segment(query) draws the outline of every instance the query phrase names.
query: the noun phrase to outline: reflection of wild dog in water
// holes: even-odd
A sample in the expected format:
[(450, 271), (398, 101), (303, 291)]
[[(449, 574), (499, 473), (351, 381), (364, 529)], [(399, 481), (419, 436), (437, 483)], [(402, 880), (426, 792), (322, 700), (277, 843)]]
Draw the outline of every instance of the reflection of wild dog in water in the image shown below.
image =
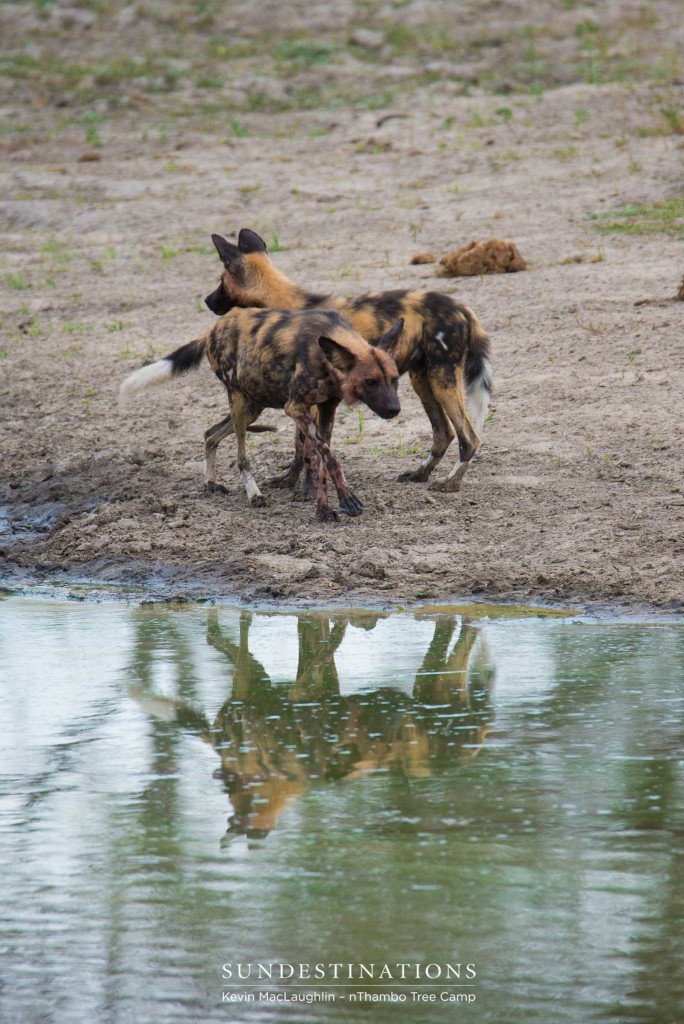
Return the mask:
[[(223, 438), (234, 431), (237, 437), (239, 467), (251, 505), (266, 503), (252, 474), (246, 452), (245, 432), (265, 408), (283, 408), (295, 422), (311, 478), (314, 474), (312, 447), (316, 450), (319, 462), (316, 485), (318, 519), (324, 522), (338, 517), (328, 506), (327, 483), (329, 473), (337, 492), (341, 511), (352, 516), (360, 515), (364, 507), (349, 488), (340, 464), (328, 447), (336, 409), (341, 399), (350, 404), (361, 401), (384, 419), (394, 418), (400, 410), (397, 392), (398, 371), (390, 355), (404, 325), (399, 319), (372, 348), (337, 311), (254, 310), (237, 308), (221, 318), (202, 337), (174, 351), (170, 355), (133, 373), (121, 385), (122, 398), (153, 383), (165, 382), (197, 365), (206, 351), (212, 369), (227, 389), (232, 414), (205, 432), (205, 489), (216, 490), (216, 449)], [(314, 405), (318, 408), (317, 423), (311, 413)]]
[(299, 658), (295, 681), (289, 684), (273, 684), (263, 666), (249, 651), (250, 612), (241, 613), (237, 645), (222, 631), (216, 610), (210, 611), (207, 622), (207, 642), (227, 658), (233, 668), (231, 692), (211, 726), (204, 714), (185, 702), (159, 698), (136, 689), (136, 696), (156, 715), (168, 719), (170, 710), (178, 724), (200, 735), (215, 748), (221, 759), (221, 774), (234, 809), (229, 832), (262, 837), (273, 829), (285, 807), (314, 783), (356, 779), (378, 770), (397, 773), (408, 779), (424, 777), (444, 766), (467, 762), (479, 752), (489, 730), (487, 676), (477, 681), (469, 672), (479, 629), (463, 622), (452, 650), (452, 643), (457, 624), (455, 618), (439, 618), (435, 623), (435, 632), (415, 680), (412, 696), (390, 687), (341, 696), (334, 654), (344, 638), (348, 621), (356, 625), (356, 618), (329, 621), (327, 615), (303, 615), (298, 618)]
[[(444, 481), (432, 485), (435, 490), (456, 491), (479, 444), (479, 435), (486, 419), (491, 389), (491, 370), (488, 339), (471, 309), (438, 292), (392, 290), (349, 298), (310, 293), (292, 283), (272, 265), (264, 241), (250, 229), (242, 229), (236, 246), (217, 235), (212, 236), (225, 269), (219, 287), (204, 300), (213, 313), (220, 315), (237, 306), (246, 307), (303, 309), (318, 308), (336, 308), (347, 317), (357, 331), (372, 344), (378, 344), (382, 335), (399, 316), (406, 322), (401, 341), (393, 354), (400, 374), (407, 372), (431, 422), (433, 437), (431, 453), (416, 470), (403, 473), (398, 479), (409, 481), (425, 481), (442, 458), (456, 433), (459, 444), (459, 459)], [(283, 485), (294, 485), (302, 467), (302, 453), (298, 447), (292, 467), (281, 479)]]

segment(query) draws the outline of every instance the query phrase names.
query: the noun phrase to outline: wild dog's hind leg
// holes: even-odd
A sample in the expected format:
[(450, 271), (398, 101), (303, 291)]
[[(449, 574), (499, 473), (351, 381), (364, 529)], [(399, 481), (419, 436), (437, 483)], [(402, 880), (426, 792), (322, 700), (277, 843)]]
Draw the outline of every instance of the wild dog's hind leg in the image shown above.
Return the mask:
[(432, 482), (431, 489), (446, 492), (458, 491), (469, 464), (480, 443), (479, 437), (471, 421), (466, 408), (463, 381), (463, 370), (461, 366), (451, 367), (444, 366), (429, 370), (429, 378), (434, 395), (455, 428), (459, 443), (459, 458), (445, 480)]
[(245, 397), (240, 392), (230, 392), (230, 400), (233, 423), (238, 447), (238, 464), (246, 490), (250, 505), (255, 506), (264, 506), (266, 501), (257, 484), (251, 472), (251, 468), (246, 452), (246, 431), (249, 424), (256, 420), (262, 411), (262, 407), (251, 405)]
[(298, 427), (295, 433), (295, 453), (292, 461), (285, 471), (270, 478), (266, 482), (267, 486), (277, 488), (295, 488), (300, 477), (304, 464), (304, 440)]
[[(307, 460), (307, 454), (305, 448), (306, 438), (297, 427), (295, 435), (295, 452), (293, 460), (284, 472), (271, 478), (267, 482), (268, 486), (283, 488), (290, 488), (295, 489), (294, 500), (306, 500), (313, 491), (315, 482), (315, 471)], [(297, 486), (302, 470), (306, 465), (306, 477), (299, 487)], [(315, 421), (318, 414), (315, 410), (313, 416)]]
[(231, 413), (223, 420), (209, 428), (205, 433), (205, 467), (204, 490), (208, 493), (220, 492), (226, 494), (230, 493), (225, 486), (216, 482), (216, 453), (218, 446), (223, 439), (235, 432)]
[(421, 368), (408, 372), (414, 389), (420, 399), (432, 425), (433, 436), (431, 452), (415, 471), (407, 471), (399, 475), (398, 480), (404, 482), (422, 482), (426, 481), (443, 456), (454, 437), (455, 432), (451, 424), (433, 393), (425, 370)]
[(308, 500), (309, 496), (314, 493), (319, 465), (320, 461), (315, 447), (310, 437), (304, 437), (298, 428), (298, 437), (301, 439), (305, 471), (304, 478), (299, 481), (295, 488), (292, 496), (294, 501), (304, 501)]

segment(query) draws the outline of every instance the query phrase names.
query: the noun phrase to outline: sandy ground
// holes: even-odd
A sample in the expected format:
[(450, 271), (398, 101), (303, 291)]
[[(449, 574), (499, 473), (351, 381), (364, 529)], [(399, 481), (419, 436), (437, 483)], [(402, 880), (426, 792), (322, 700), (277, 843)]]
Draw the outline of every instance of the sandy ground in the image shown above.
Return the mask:
[[(393, 603), (474, 595), (574, 602), (611, 601), (681, 608), (684, 601), (684, 459), (680, 445), (684, 406), (684, 304), (672, 300), (684, 270), (681, 197), (684, 178), (684, 89), (673, 53), (684, 53), (680, 3), (664, 1), (652, 7), (631, 3), (539, 3), (533, 16), (515, 3), (273, 5), (185, 5), (186, 22), (166, 22), (155, 5), (86, 5), (28, 13), (25, 5), (4, 5), (4, 39), (15, 61), (3, 64), (0, 151), (0, 576), (7, 582), (85, 578), (154, 584), (176, 594)], [(117, 386), (144, 359), (165, 354), (205, 330), (214, 319), (201, 302), (218, 280), (219, 264), (208, 238), (213, 230), (230, 237), (247, 225), (271, 242), (274, 263), (311, 289), (348, 294), (393, 287), (439, 288), (472, 306), (492, 338), (495, 393), (481, 448), (459, 494), (445, 495), (395, 479), (430, 448), (430, 426), (407, 378), (401, 384), (402, 414), (389, 424), (354, 408), (341, 415), (333, 441), (366, 511), (360, 519), (319, 526), (313, 508), (272, 489), (266, 509), (250, 509), (236, 470), (233, 438), (219, 449), (219, 471), (230, 495), (202, 494), (203, 430), (226, 413), (225, 394), (205, 363), (198, 374), (147, 394), (122, 416), (117, 407)], [(516, 241), (530, 269), (515, 275), (441, 279), (435, 266), (410, 266), (411, 254), (427, 249), (439, 256), (467, 242), (495, 236)], [(279, 433), (253, 436), (249, 453), (260, 482), (287, 462), (294, 432), (283, 413), (272, 412)], [(159, 63), (124, 81), (76, 65), (137, 47)], [(455, 57), (443, 22), (445, 5), (462, 28)], [(181, 38), (184, 56), (163, 59), (165, 42)], [(435, 473), (444, 476), (457, 454), (453, 450)], [(311, 40), (329, 40), (319, 54)]]

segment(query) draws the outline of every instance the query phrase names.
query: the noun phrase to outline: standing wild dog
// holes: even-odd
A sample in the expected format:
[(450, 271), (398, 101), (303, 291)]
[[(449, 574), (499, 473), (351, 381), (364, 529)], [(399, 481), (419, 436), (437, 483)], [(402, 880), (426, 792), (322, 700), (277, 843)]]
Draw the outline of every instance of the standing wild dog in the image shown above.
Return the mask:
[[(309, 476), (316, 476), (317, 520), (326, 521), (338, 519), (328, 505), (327, 484), (329, 474), (339, 497), (340, 511), (352, 516), (360, 515), (364, 507), (348, 486), (341, 466), (328, 447), (337, 406), (342, 400), (349, 404), (361, 401), (382, 418), (391, 419), (401, 411), (397, 393), (398, 371), (391, 355), (400, 337), (404, 322), (400, 318), (372, 348), (337, 311), (258, 310), (237, 308), (220, 318), (208, 332), (165, 357), (134, 372), (120, 386), (121, 399), (150, 385), (167, 381), (197, 366), (205, 353), (213, 370), (228, 392), (231, 414), (205, 432), (205, 490), (225, 489), (216, 484), (216, 449), (223, 438), (234, 432), (237, 436), (238, 464), (251, 506), (266, 504), (251, 471), (246, 452), (245, 433), (265, 408), (282, 408), (295, 422)], [(317, 476), (315, 472), (313, 448), (318, 458)], [(311, 412), (317, 406), (317, 422)]]
[[(392, 323), (401, 316), (405, 324), (401, 342), (394, 348), (393, 355), (400, 374), (407, 372), (431, 422), (433, 437), (431, 453), (416, 470), (402, 473), (398, 480), (425, 482), (440, 461), (456, 433), (459, 444), (459, 458), (444, 481), (432, 483), (433, 490), (456, 491), (479, 444), (479, 434), (485, 422), (491, 391), (491, 370), (488, 339), (471, 310), (439, 292), (398, 290), (367, 294), (353, 299), (309, 292), (289, 281), (270, 261), (265, 243), (254, 231), (241, 229), (237, 246), (216, 235), (211, 235), (225, 269), (219, 287), (205, 299), (207, 306), (219, 316), (236, 307), (309, 309), (335, 308), (348, 318), (355, 329), (372, 344), (376, 345)], [(296, 484), (303, 464), (303, 454), (298, 443), (291, 468), (277, 481), (284, 486)]]

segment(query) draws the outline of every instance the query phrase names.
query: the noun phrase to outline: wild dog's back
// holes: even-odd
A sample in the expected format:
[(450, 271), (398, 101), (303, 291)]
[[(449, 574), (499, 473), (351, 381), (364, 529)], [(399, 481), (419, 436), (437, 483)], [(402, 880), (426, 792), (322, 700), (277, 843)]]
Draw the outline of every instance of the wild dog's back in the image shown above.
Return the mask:
[[(334, 310), (301, 311), (246, 309), (237, 308), (220, 318), (208, 338), (207, 355), (213, 370), (227, 387), (255, 397), (265, 407), (282, 408), (290, 398), (293, 380), (297, 377), (298, 387), (306, 390), (313, 403), (327, 400), (333, 395), (350, 403), (364, 399), (363, 381), (376, 377), (384, 383), (391, 383), (396, 377), (396, 369), (391, 358), (381, 350), (372, 348), (340, 313)], [(343, 349), (345, 354), (333, 347), (321, 345), (321, 338), (331, 340)]]

